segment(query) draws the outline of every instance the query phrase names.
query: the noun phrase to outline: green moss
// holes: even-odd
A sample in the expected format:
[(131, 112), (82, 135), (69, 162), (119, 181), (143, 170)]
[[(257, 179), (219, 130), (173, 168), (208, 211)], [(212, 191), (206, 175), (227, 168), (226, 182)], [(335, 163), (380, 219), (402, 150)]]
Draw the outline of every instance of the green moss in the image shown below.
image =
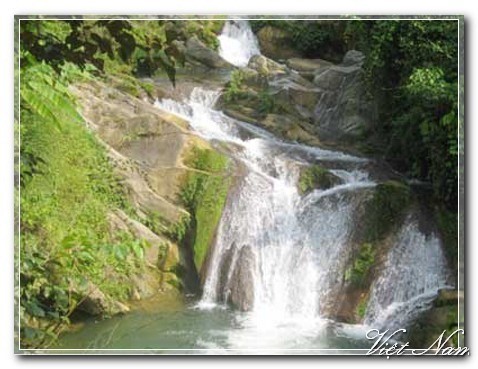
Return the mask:
[(227, 175), (227, 170), (229, 161), (227, 157), (211, 149), (199, 149), (195, 148), (187, 162), (188, 166), (203, 172), (193, 172), (189, 173), (181, 194), (182, 199), (193, 216), (194, 238), (193, 243), (194, 261), (198, 272), (201, 268), (209, 247), (213, 240), (214, 234), (221, 217), (223, 208), (225, 203), (231, 180)]
[(373, 243), (384, 237), (402, 218), (405, 214), (407, 209), (411, 202), (410, 188), (406, 185), (397, 181), (389, 181), (377, 185), (372, 199), (366, 204), (365, 231), (365, 241)]
[(154, 86), (152, 83), (139, 81), (139, 83), (142, 88), (150, 97), (154, 97)]
[(364, 297), (360, 299), (359, 303), (357, 304), (356, 311), (357, 316), (358, 316), (362, 321), (365, 316), (366, 311), (368, 302), (368, 301), (365, 295)]
[(358, 253), (354, 259), (352, 264), (345, 272), (345, 281), (353, 283), (354, 285), (361, 286), (365, 281), (375, 261), (375, 249), (373, 245), (369, 243), (362, 244)]
[(318, 188), (323, 189), (327, 189), (331, 187), (339, 180), (326, 169), (319, 165), (313, 165), (306, 168), (301, 171), (298, 183), (298, 189), (301, 194), (305, 194), (313, 190)]

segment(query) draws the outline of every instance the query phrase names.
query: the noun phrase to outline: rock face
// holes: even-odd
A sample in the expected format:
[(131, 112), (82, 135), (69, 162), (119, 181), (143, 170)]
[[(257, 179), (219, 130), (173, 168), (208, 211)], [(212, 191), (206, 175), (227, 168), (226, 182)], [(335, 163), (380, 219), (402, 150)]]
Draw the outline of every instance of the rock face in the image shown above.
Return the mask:
[(364, 84), (362, 67), (365, 57), (360, 51), (351, 50), (345, 55), (341, 64), (322, 67), (316, 70), (313, 82), (320, 90), (319, 99), (314, 112), (314, 119), (316, 132), (323, 139), (329, 141), (340, 141), (358, 138), (376, 119), (375, 107), (367, 93), (366, 87)]
[(282, 60), (296, 57), (300, 57), (300, 53), (295, 48), (290, 34), (283, 30), (272, 26), (266, 26), (261, 28), (257, 35), (258, 40), (262, 54), (274, 60)]
[(177, 117), (155, 108), (150, 104), (99, 84), (80, 85), (76, 92), (82, 106), (82, 113), (91, 128), (105, 145), (117, 171), (124, 180), (131, 202), (137, 207), (141, 214), (149, 214), (155, 212), (161, 214), (164, 222), (164, 226), (176, 223), (182, 216), (187, 214), (177, 203), (182, 177), (187, 169), (182, 163), (182, 158), (193, 143), (188, 134), (187, 122)]
[(253, 308), (254, 298), (254, 290), (253, 285), (254, 281), (253, 274), (256, 267), (256, 261), (251, 246), (245, 245), (239, 249), (233, 244), (225, 253), (219, 266), (219, 274), (220, 278), (216, 292), (220, 300), (231, 305), (234, 308), (243, 311), (249, 311)]
[(191, 63), (196, 64), (200, 64), (213, 69), (217, 68), (226, 69), (230, 69), (235, 68), (225, 60), (217, 53), (209, 48), (204, 44), (195, 36), (187, 40), (184, 51), (185, 51), (186, 60)]
[(253, 285), (254, 281), (253, 276), (253, 272), (255, 268), (255, 257), (250, 246), (246, 245), (241, 248), (238, 255), (231, 278), (231, 283), (229, 287), (228, 301), (232, 306), (242, 311), (248, 311), (252, 309), (254, 300), (254, 290)]
[(265, 127), (276, 134), (289, 140), (298, 141), (314, 145), (319, 143), (310, 123), (320, 91), (314, 84), (297, 74), (292, 72), (286, 67), (262, 55), (258, 55), (251, 58), (248, 67), (241, 70), (243, 76), (241, 86), (241, 93), (229, 100), (222, 98), (219, 103), (219, 107), (228, 115), (236, 119)]
[(322, 141), (332, 144), (346, 144), (358, 138), (372, 126), (376, 120), (376, 108), (365, 85), (362, 67), (365, 57), (360, 51), (351, 50), (345, 54), (341, 64), (336, 65), (321, 59), (289, 58), (286, 66), (278, 63), (262, 55), (253, 56), (250, 61), (242, 80), (241, 93), (234, 99), (224, 102), (221, 107), (227, 114), (237, 119), (263, 126), (288, 139), (315, 145)]
[[(214, 149), (205, 141), (189, 133), (188, 123), (184, 120), (154, 107), (148, 102), (139, 99), (99, 82), (91, 82), (77, 85), (72, 90), (78, 99), (83, 117), (99, 142), (104, 145), (116, 173), (120, 179), (134, 214), (127, 213), (117, 208), (109, 214), (110, 231), (112, 236), (126, 233), (148, 244), (144, 249), (145, 268), (138, 274), (122, 278), (120, 283), (129, 283), (131, 300), (145, 299), (161, 293), (173, 293), (177, 295), (178, 289), (189, 291), (197, 287), (198, 276), (192, 260), (192, 251), (186, 247), (179, 247), (169, 236), (171, 230), (191, 216), (183, 207), (179, 194), (186, 177), (191, 170), (186, 163), (186, 159), (194, 149)], [(86, 296), (81, 308), (92, 315), (109, 315), (126, 311), (127, 307), (116, 301), (107, 301), (104, 294), (97, 287), (93, 286)], [(114, 273), (110, 273), (108, 277), (115, 279)], [(188, 286), (188, 280), (196, 281)]]

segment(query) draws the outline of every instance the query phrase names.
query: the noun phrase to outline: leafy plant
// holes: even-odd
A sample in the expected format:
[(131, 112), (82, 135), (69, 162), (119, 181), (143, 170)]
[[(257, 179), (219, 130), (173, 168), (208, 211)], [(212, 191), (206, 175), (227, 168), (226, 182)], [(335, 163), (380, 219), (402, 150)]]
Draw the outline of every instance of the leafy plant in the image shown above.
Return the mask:
[(227, 102), (231, 102), (234, 101), (243, 95), (243, 88), (244, 72), (239, 69), (235, 69), (231, 74), (230, 80), (227, 85), (226, 89), (224, 93), (224, 97)]

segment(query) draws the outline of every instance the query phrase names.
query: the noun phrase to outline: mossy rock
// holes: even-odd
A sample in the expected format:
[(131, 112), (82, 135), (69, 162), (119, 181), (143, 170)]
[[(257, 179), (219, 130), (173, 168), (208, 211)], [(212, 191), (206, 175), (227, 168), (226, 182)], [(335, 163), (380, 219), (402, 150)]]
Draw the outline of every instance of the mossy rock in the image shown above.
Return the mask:
[(368, 303), (369, 296), (367, 293), (363, 293), (360, 298), (355, 310), (356, 316), (357, 321), (358, 321), (362, 322), (365, 317)]
[(193, 217), (189, 225), (192, 237), (191, 241), (194, 257), (194, 262), (198, 272), (200, 272), (210, 246), (213, 241), (216, 229), (219, 223), (232, 180), (228, 173), (230, 161), (227, 156), (212, 149), (204, 149), (194, 148), (190, 157), (186, 160), (186, 164), (197, 171), (193, 171), (188, 174), (182, 189), (181, 196), (186, 206)]
[(410, 188), (405, 184), (396, 180), (391, 180), (377, 185), (373, 196), (366, 205), (365, 224), (365, 241), (372, 243), (385, 237), (393, 227), (400, 223), (411, 203), (411, 193)]
[(340, 183), (340, 179), (329, 171), (323, 167), (319, 165), (312, 165), (301, 170), (298, 182), (298, 190), (301, 195), (305, 195), (309, 193), (315, 189), (321, 189), (323, 190), (328, 189)]
[(353, 284), (359, 287), (363, 285), (369, 275), (371, 270), (374, 265), (376, 258), (376, 250), (373, 244), (369, 243), (365, 243), (361, 245), (358, 253), (355, 256), (351, 265), (345, 272), (345, 281)]

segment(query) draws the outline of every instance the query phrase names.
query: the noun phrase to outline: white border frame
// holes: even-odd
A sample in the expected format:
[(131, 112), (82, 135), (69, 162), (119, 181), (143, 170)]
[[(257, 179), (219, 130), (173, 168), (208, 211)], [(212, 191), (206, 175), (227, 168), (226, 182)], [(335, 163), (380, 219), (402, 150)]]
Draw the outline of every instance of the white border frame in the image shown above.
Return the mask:
[[(271, 355), (284, 356), (286, 351), (298, 352), (321, 351), (332, 352), (327, 355), (357, 355), (359, 351), (365, 355), (368, 349), (266, 349), (262, 348), (240, 349), (117, 349), (27, 349), (21, 348), (20, 321), (20, 292), (18, 298), (18, 346), (16, 354), (21, 355), (31, 352), (38, 352), (43, 355), (57, 355), (64, 351), (63, 355), (77, 355), (81, 353), (85, 355), (108, 355), (112, 352), (116, 355), (178, 355), (174, 352), (180, 352), (184, 355), (193, 356), (205, 351), (218, 355), (223, 353), (238, 351), (237, 355)], [(460, 100), (460, 49), (466, 45), (461, 45), (460, 36), (460, 21), (464, 20), (461, 16), (453, 15), (443, 18), (431, 15), (425, 18), (407, 18), (411, 15), (402, 16), (398, 15), (394, 18), (380, 18), (380, 16), (367, 16), (353, 15), (340, 17), (332, 16), (301, 18), (303, 14), (298, 16), (290, 15), (291, 18), (277, 17), (266, 17), (254, 18), (258, 15), (250, 16), (243, 14), (235, 14), (230, 17), (245, 17), (249, 20), (292, 20), (359, 21), (363, 20), (368, 21), (386, 20), (405, 21), (456, 21), (458, 34), (457, 53), (457, 133), (458, 153), (457, 157), (458, 171), (458, 210), (457, 214), (458, 232), (457, 247), (458, 245), (457, 291), (460, 292), (460, 199), (460, 154), (461, 150), (460, 141), (460, 115), (461, 111)], [(17, 64), (18, 72), (18, 95), (15, 102), (18, 106), (18, 127), (21, 125), (20, 91), (21, 75), (20, 61), (21, 31), (21, 20), (35, 21), (56, 20), (126, 20), (145, 21), (168, 20), (211, 20), (216, 21), (230, 19), (227, 17), (207, 18), (215, 14), (205, 14), (180, 18), (184, 15), (171, 15), (167, 18), (143, 18), (139, 15), (131, 15), (135, 18), (123, 18), (110, 15), (100, 15), (91, 18), (87, 15), (83, 18), (74, 19), (62, 16), (57, 17), (50, 15), (45, 18), (21, 18), (29, 16), (39, 16), (35, 15), (16, 15), (15, 18), (18, 22), (18, 60)], [(18, 192), (18, 245), (14, 248), (18, 255), (18, 284), (20, 281), (21, 237), (20, 233), (21, 215), (21, 199), (20, 175), (17, 184)], [(21, 159), (20, 151), (21, 145), (20, 128), (18, 134), (18, 169), (20, 173)], [(464, 329), (460, 325), (460, 297), (458, 293), (457, 319), (457, 329)], [(405, 349), (405, 356), (412, 356), (414, 351), (427, 349)], [(438, 350), (432, 349), (426, 356), (438, 354)], [(267, 354), (266, 351), (280, 351), (280, 354)], [(262, 351), (259, 353), (241, 353), (248, 351)], [(460, 346), (460, 335), (458, 335), (458, 346)], [(345, 351), (345, 353), (333, 353), (338, 351)], [(462, 239), (463, 245), (466, 240)], [(305, 355), (316, 355), (306, 353)], [(94, 353), (86, 353), (92, 351)]]

